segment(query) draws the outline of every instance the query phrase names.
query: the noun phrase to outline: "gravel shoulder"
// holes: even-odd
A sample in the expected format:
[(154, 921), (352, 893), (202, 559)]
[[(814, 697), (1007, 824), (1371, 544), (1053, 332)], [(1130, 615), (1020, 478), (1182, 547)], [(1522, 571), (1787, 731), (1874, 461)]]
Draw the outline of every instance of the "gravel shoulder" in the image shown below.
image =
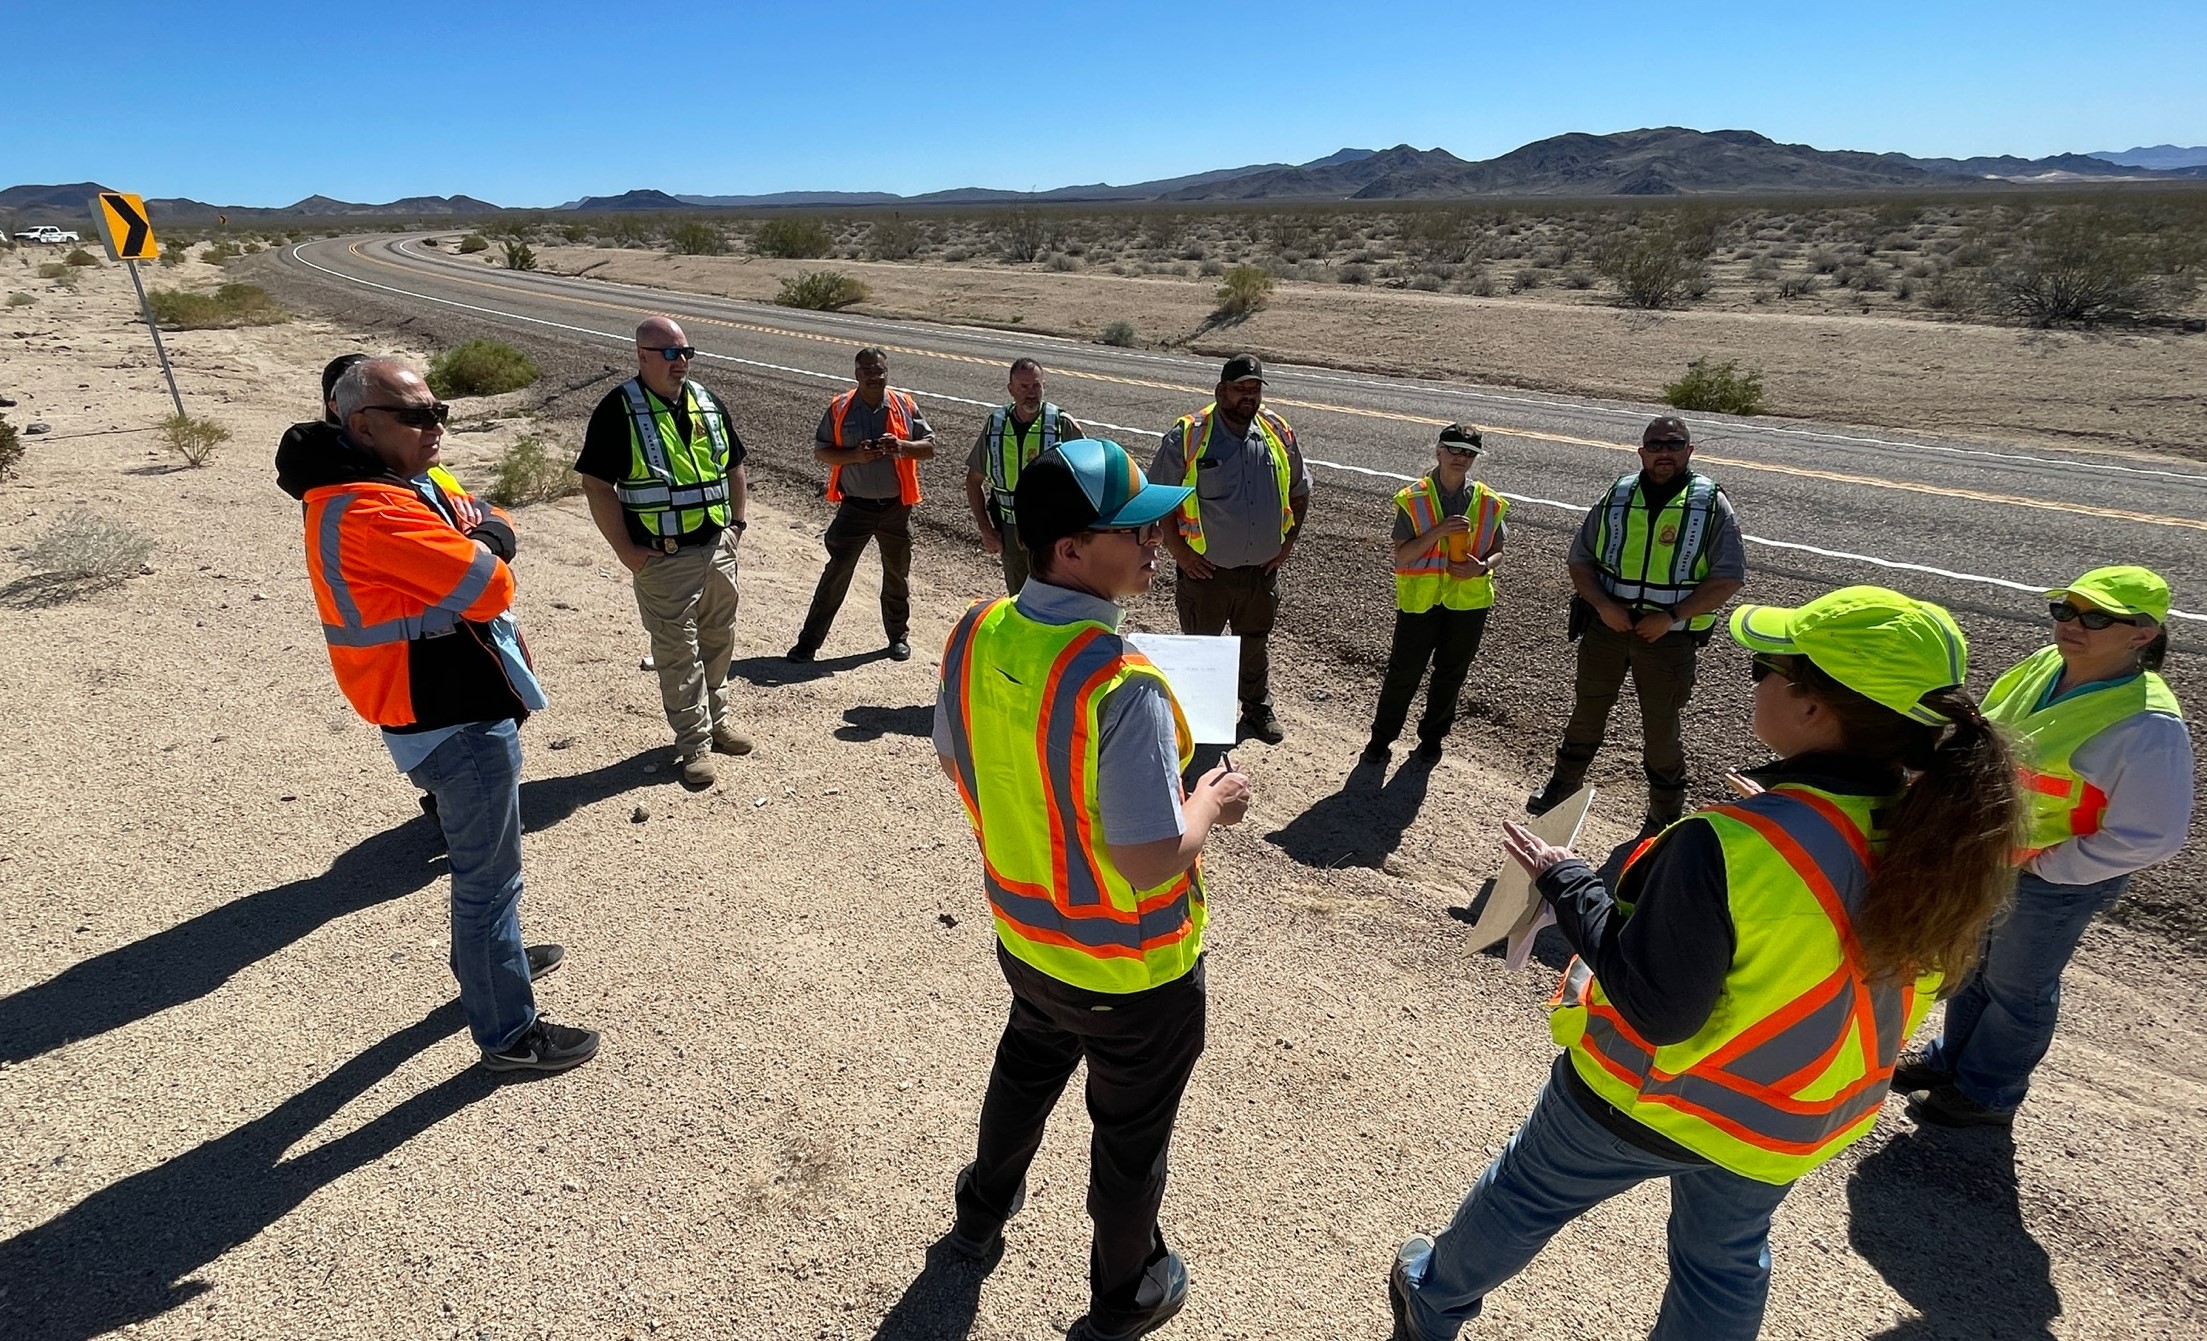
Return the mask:
[[(765, 378), (720, 386), (758, 455), (736, 668), (757, 751), (695, 796), (678, 788), (629, 589), (576, 499), (521, 512), (521, 615), (553, 700), (526, 728), (527, 933), (571, 952), (540, 998), (553, 1015), (605, 1030), (603, 1056), (566, 1077), (502, 1084), (477, 1070), (450, 994), (443, 871), (409, 788), (331, 682), (300, 560), (297, 506), (274, 490), (268, 455), (329, 355), (354, 346), (420, 354), (488, 329), (348, 297), (286, 327), (171, 337), (188, 404), (237, 434), (208, 469), (174, 471), (146, 432), (167, 404), (125, 277), (106, 269), (0, 330), (6, 391), (52, 426), (0, 494), (5, 543), (24, 546), (76, 507), (125, 519), (158, 542), (145, 573), (71, 596), (23, 578), (0, 586), (0, 688), (9, 779), (0, 810), (0, 1336), (413, 1337), (1052, 1338), (1084, 1307), (1084, 1114), (1066, 1102), (1003, 1261), (985, 1280), (935, 1254), (1004, 1005), (972, 843), (925, 738), (941, 636), (994, 570), (964, 535), (950, 464), (934, 466), (915, 574), (915, 660), (879, 660), (870, 560), (811, 674), (781, 662), (817, 572), (826, 511), (801, 452), (823, 400), (817, 387)], [(1247, 823), (1213, 841), (1212, 1036), (1181, 1121), (1165, 1221), (1197, 1288), (1173, 1335), (1222, 1339), (1385, 1336), (1384, 1266), (1402, 1234), (1438, 1225), (1524, 1114), (1552, 1055), (1541, 1008), (1554, 974), (1461, 953), (1461, 911), (1501, 859), (1495, 820), (1515, 807), (1553, 742), (1562, 531), (1523, 525), (1459, 745), (1431, 774), (1398, 766), (1375, 794), (1345, 785), (1376, 687), (1386, 604), (1375, 518), (1347, 507), (1319, 514), (1275, 662), (1287, 743), (1244, 747), (1261, 799)], [(2067, 1020), (2014, 1137), (1915, 1131), (1894, 1102), (1877, 1134), (1803, 1183), (1780, 1210), (1769, 1336), (2177, 1338), (2207, 1330), (2207, 1054), (2194, 1010), (2207, 967), (2163, 937), (2100, 925), (2068, 977)], [(1477, 1335), (1631, 1335), (1652, 1322), (1662, 1275), (1662, 1191), (1644, 1188), (1581, 1219), (1491, 1304)], [(576, 443), (588, 407), (618, 375), (596, 349), (546, 345), (541, 392), (462, 414), (447, 459), (474, 480), (525, 430)], [(1744, 670), (1718, 655), (1705, 671), (1706, 772), (1743, 759)], [(1595, 840), (1619, 842), (1640, 798), (1627, 784), (1596, 819)], [(1172, 622), (1162, 588), (1134, 613), (1143, 628)], [(1798, 581), (1758, 574), (1758, 597), (1793, 600)], [(1631, 772), (1613, 749), (1600, 783)]]

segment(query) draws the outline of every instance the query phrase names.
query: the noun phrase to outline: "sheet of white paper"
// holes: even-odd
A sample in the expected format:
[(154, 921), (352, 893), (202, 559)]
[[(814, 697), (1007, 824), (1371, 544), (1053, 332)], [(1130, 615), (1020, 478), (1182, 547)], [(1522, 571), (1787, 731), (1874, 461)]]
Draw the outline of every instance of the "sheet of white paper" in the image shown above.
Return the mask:
[(1234, 746), (1238, 716), (1239, 636), (1200, 636), (1154, 633), (1133, 633), (1126, 640), (1156, 665), (1173, 691), (1197, 744)]
[[(1466, 941), (1466, 955), (1477, 954), (1531, 923), (1542, 905), (1530, 879), (1515, 861), (1505, 857), (1493, 889), (1477, 922), (1473, 926)], [(1587, 785), (1548, 812), (1526, 822), (1530, 830), (1551, 844), (1568, 847), (1575, 841), (1593, 801), (1594, 789)]]

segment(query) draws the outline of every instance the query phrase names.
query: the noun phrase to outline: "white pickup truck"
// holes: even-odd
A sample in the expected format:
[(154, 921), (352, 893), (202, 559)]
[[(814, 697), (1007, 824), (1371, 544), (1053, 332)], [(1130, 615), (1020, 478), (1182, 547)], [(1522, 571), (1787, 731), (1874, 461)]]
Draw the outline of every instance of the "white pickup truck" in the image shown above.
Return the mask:
[(16, 240), (52, 244), (71, 244), (79, 242), (79, 234), (74, 231), (64, 230), (54, 226), (41, 226), (15, 233)]

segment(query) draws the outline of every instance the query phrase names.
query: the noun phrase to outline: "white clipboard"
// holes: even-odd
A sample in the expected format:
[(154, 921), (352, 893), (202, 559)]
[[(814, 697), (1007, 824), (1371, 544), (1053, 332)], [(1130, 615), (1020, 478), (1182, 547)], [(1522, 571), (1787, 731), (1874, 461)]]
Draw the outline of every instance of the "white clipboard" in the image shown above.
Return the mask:
[[(1477, 955), (1498, 942), (1517, 937), (1538, 915), (1543, 903), (1529, 876), (1516, 861), (1506, 856), (1481, 914), (1472, 927), (1465, 943), (1465, 955)], [(1572, 847), (1591, 808), (1595, 793), (1591, 785), (1584, 786), (1551, 810), (1528, 821), (1526, 827), (1551, 845)]]
[(1127, 634), (1126, 642), (1147, 657), (1164, 676), (1187, 721), (1195, 744), (1232, 747), (1237, 741), (1240, 638), (1234, 635), (1206, 636), (1154, 633)]

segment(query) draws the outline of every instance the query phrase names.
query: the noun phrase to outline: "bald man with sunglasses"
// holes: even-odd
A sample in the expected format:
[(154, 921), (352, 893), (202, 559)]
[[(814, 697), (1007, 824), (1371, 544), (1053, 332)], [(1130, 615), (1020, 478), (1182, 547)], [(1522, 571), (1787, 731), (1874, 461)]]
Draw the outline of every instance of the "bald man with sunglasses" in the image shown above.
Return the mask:
[(637, 376), (610, 391), (594, 410), (576, 466), (592, 517), (619, 562), (628, 570), (660, 684), (663, 709), (675, 739), (683, 784), (700, 791), (717, 781), (712, 756), (750, 754), (752, 741), (734, 722), (726, 686), (739, 604), (737, 548), (746, 522), (745, 448), (716, 397), (687, 375), (696, 351), (673, 318), (659, 314), (642, 322), (636, 331)]

